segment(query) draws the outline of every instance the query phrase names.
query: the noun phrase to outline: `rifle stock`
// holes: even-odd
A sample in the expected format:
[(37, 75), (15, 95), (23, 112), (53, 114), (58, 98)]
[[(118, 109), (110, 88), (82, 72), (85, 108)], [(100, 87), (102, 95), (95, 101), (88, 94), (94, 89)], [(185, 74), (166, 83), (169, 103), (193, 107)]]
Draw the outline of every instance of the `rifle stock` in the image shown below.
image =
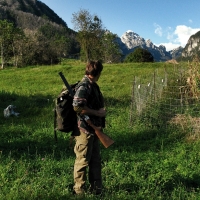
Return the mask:
[[(92, 123), (90, 119), (86, 119), (88, 120), (85, 120), (95, 131), (96, 134), (99, 139), (104, 146), (106, 148), (107, 148), (115, 142), (109, 137), (101, 131), (101, 127), (97, 127), (93, 124)], [(71, 88), (62, 72), (59, 72), (59, 74), (64, 83), (71, 95), (73, 97), (74, 95)]]
[(106, 148), (107, 148), (113, 144), (114, 142), (112, 139), (101, 131), (101, 127), (96, 127), (96, 126), (92, 124), (91, 120), (88, 119), (87, 122), (95, 131), (96, 134), (99, 139), (104, 146)]

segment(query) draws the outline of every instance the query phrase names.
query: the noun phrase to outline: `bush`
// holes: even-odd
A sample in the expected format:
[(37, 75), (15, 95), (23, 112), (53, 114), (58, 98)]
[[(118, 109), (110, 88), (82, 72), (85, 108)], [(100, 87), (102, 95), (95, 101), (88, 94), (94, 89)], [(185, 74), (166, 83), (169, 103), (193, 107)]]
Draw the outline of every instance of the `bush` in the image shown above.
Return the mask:
[(129, 62), (153, 62), (154, 60), (153, 56), (152, 55), (148, 50), (144, 49), (143, 49), (139, 47), (140, 48), (138, 48), (133, 52), (127, 55), (124, 61), (124, 62), (128, 63)]

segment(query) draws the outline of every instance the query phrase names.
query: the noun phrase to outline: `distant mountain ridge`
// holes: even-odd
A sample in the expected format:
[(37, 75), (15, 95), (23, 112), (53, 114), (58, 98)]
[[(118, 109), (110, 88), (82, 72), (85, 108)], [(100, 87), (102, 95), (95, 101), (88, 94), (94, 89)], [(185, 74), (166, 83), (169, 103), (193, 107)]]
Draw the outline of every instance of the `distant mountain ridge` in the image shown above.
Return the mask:
[(44, 25), (48, 22), (54, 26), (59, 26), (67, 28), (70, 30), (67, 26), (67, 24), (52, 10), (45, 4), (40, 1), (36, 0), (0, 0), (0, 20), (4, 20), (5, 19), (9, 21), (11, 21), (18, 27), (25, 29), (35, 30)]
[(175, 59), (181, 55), (183, 48), (181, 47), (179, 47), (175, 49), (170, 51), (166, 51), (166, 47), (163, 45), (157, 46), (152, 43), (150, 39), (146, 40), (140, 36), (136, 33), (132, 31), (128, 30), (120, 37), (122, 38), (118, 38), (117, 41), (124, 55), (125, 56), (135, 50), (135, 48), (140, 47), (148, 50), (153, 56), (155, 61), (166, 61), (171, 59)]

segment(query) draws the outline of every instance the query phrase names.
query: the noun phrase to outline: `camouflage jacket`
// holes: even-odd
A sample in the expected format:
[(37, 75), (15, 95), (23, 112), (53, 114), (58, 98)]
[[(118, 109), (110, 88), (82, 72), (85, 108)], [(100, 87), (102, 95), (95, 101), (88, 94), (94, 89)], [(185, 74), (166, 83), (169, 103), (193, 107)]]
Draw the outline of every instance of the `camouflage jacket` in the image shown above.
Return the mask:
[[(91, 109), (98, 110), (103, 107), (104, 107), (104, 103), (103, 96), (97, 83), (93, 82), (85, 75), (81, 81), (79, 83), (76, 88), (76, 90), (73, 101), (74, 110), (77, 112), (78, 120), (78, 125), (81, 130), (87, 133), (88, 132), (94, 132), (94, 130), (84, 121), (79, 112), (80, 109), (78, 108), (84, 108), (82, 107), (86, 106)], [(90, 119), (95, 126), (99, 126), (104, 127), (105, 125), (105, 118), (100, 117), (91, 115), (88, 115)]]

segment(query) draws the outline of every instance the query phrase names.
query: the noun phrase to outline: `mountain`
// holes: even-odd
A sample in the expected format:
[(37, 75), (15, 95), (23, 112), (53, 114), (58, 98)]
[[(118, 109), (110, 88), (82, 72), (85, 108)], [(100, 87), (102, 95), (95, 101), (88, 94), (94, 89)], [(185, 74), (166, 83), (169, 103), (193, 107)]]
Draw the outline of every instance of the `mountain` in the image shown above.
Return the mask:
[[(71, 46), (73, 49), (69, 53), (73, 54), (78, 53), (79, 47), (75, 40), (76, 32), (68, 27), (64, 20), (61, 18), (52, 10), (45, 4), (38, 0), (0, 0), (0, 20), (7, 20), (14, 23), (17, 27), (22, 29), (26, 31), (36, 31), (42, 27), (46, 26), (48, 24), (55, 31), (62, 32), (64, 31), (65, 36), (71, 40), (73, 44)], [(141, 47), (148, 50), (153, 56), (156, 61), (168, 61), (166, 60), (176, 59), (180, 57), (184, 59), (188, 59), (196, 54), (200, 54), (200, 32), (197, 32), (195, 35), (191, 36), (186, 45), (185, 48), (179, 47), (170, 51), (167, 51), (165, 46), (162, 45), (158, 46), (154, 45), (150, 39), (146, 40), (137, 34), (132, 31), (126, 31), (122, 36), (117, 38), (117, 42), (119, 45), (122, 53), (124, 57), (131, 52), (133, 52), (137, 47)]]
[[(4, 58), (7, 56), (7, 61), (3, 58), (2, 68), (11, 60), (10, 57), (16, 55), (20, 58), (13, 64), (17, 66), (23, 66), (39, 64), (56, 64), (62, 60), (60, 59), (64, 56), (73, 57), (71, 58), (77, 57), (80, 51), (80, 46), (76, 39), (76, 32), (68, 27), (66, 23), (52, 10), (47, 6), (39, 0), (0, 0), (0, 20), (5, 20), (9, 22), (14, 24), (15, 30), (23, 30), (17, 34), (24, 33), (26, 37), (22, 34), (20, 36), (21, 41), (19, 43), (16, 38), (15, 41), (6, 43), (4, 48), (8, 50), (7, 54)], [(1, 51), (1, 55), (5, 54), (6, 51)], [(15, 45), (14, 49), (11, 44)]]
[(184, 48), (180, 46), (180, 47), (174, 49), (170, 51), (169, 52), (172, 58), (172, 59), (176, 59), (180, 57), (181, 57), (182, 53), (182, 52)]
[(200, 31), (198, 31), (198, 32), (190, 37), (185, 47), (182, 52), (182, 59), (185, 60), (190, 60), (192, 58), (197, 55), (200, 56)]
[(125, 56), (135, 50), (135, 48), (140, 47), (148, 50), (153, 56), (155, 61), (166, 61), (172, 59), (176, 59), (179, 55), (180, 57), (183, 48), (181, 47), (178, 48), (171, 51), (166, 51), (166, 47), (163, 45), (157, 46), (152, 43), (150, 39), (146, 40), (137, 34), (132, 31), (127, 31), (120, 37), (122, 38), (118, 38), (117, 41), (124, 55)]
[(36, 30), (42, 26), (46, 25), (48, 23), (57, 28), (65, 28), (70, 32), (74, 32), (74, 31), (68, 28), (66, 23), (52, 10), (46, 5), (40, 1), (38, 0), (0, 0), (0, 20), (4, 20), (5, 19), (9, 21), (14, 23), (17, 27), (24, 29), (32, 30)]

